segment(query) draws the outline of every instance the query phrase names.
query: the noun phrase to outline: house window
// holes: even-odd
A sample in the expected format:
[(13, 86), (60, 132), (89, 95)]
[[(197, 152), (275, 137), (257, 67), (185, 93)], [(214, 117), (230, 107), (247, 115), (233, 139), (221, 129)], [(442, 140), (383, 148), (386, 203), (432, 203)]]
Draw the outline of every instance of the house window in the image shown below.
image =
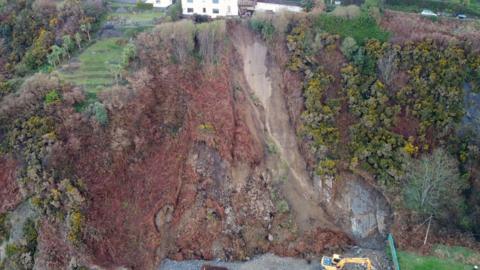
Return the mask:
[(206, 8), (203, 8), (203, 13), (206, 13)]
[(187, 8), (187, 13), (193, 13), (194, 11), (194, 9), (192, 8)]
[(219, 14), (219, 9), (214, 9), (212, 10), (213, 14)]
[(212, 0), (213, 4), (218, 4), (219, 2), (219, 0)]
[(159, 4), (160, 4), (160, 0), (156, 0), (156, 3)]
[(187, 0), (188, 3), (193, 3), (193, 0)]

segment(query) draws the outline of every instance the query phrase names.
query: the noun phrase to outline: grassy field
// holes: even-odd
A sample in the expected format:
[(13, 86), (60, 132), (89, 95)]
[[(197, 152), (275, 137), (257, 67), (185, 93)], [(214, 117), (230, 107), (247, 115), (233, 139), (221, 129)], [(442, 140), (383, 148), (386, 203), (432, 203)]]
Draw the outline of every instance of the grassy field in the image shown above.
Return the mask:
[[(147, 24), (151, 25), (155, 19), (157, 19), (163, 16), (164, 12), (158, 9), (144, 10), (137, 10), (136, 5), (132, 4), (122, 3), (113, 1), (109, 1), (109, 5), (113, 11), (107, 16), (110, 19), (122, 19), (127, 21), (127, 23), (140, 24)], [(123, 13), (118, 13), (115, 11), (119, 8), (123, 8), (127, 12)]]
[(421, 256), (411, 252), (399, 251), (398, 254), (401, 270), (472, 270), (474, 265), (479, 263), (480, 255), (474, 251), (463, 247), (450, 247), (442, 245), (438, 245), (432, 249), (432, 256)]
[(142, 12), (122, 13), (112, 14), (109, 16), (113, 16), (130, 21), (134, 23), (143, 24), (151, 24), (155, 18), (156, 19), (162, 17), (164, 13), (160, 11), (156, 10), (151, 10)]
[(329, 33), (338, 34), (343, 37), (353, 37), (358, 43), (363, 44), (366, 39), (377, 39), (381, 41), (387, 41), (390, 35), (390, 33), (383, 30), (378, 26), (374, 18), (371, 17), (366, 14), (363, 14), (355, 18), (349, 19), (341, 17), (330, 15), (320, 15), (315, 22), (315, 26), (319, 29), (324, 30)]

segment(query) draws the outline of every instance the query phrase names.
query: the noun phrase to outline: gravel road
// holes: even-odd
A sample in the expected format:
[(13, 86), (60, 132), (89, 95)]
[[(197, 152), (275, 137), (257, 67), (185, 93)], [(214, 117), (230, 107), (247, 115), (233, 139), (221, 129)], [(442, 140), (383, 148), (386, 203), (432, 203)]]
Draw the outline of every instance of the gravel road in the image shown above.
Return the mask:
[(187, 261), (179, 261), (165, 260), (160, 266), (159, 270), (200, 270), (201, 266), (205, 264), (213, 266), (221, 266), (226, 267), (230, 270), (290, 270), (294, 269), (311, 270), (320, 270), (322, 269), (318, 261), (313, 261), (309, 264), (306, 260), (280, 257), (270, 254), (266, 254), (245, 262), (238, 262), (230, 263), (195, 260)]

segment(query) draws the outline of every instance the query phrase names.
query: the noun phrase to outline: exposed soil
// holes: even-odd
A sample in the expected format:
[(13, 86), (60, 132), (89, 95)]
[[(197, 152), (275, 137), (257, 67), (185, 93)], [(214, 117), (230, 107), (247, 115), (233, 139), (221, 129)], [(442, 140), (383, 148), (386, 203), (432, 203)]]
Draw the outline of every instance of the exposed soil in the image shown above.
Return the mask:
[(329, 228), (334, 228), (327, 215), (319, 205), (316, 199), (319, 194), (314, 192), (310, 178), (306, 169), (306, 164), (299, 151), (294, 127), (292, 127), (281, 87), (281, 73), (279, 69), (274, 63), (270, 62), (270, 68), (267, 68), (267, 47), (257, 40), (247, 42), (243, 39), (234, 41), (237, 50), (242, 56), (244, 65), (243, 71), (252, 95), (256, 96), (260, 101), (261, 108), (254, 108), (258, 111), (256, 115), (263, 118), (259, 120), (264, 124), (266, 140), (270, 140), (274, 147), (278, 147), (278, 162), (285, 162), (289, 170), (288, 175), (289, 177), (284, 184), (283, 193), (286, 197), (293, 208), (297, 223), (301, 229), (306, 230), (318, 227)]

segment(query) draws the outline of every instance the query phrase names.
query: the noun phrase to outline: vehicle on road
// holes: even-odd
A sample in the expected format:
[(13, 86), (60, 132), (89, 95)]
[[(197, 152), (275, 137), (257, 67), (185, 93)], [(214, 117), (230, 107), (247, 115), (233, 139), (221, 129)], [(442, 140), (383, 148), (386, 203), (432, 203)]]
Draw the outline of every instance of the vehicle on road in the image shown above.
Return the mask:
[(432, 11), (427, 9), (424, 9), (421, 13), (422, 16), (435, 17), (439, 16), (438, 15)]
[(467, 19), (467, 16), (464, 14), (459, 14), (455, 17), (458, 19), (462, 19), (461, 20)]

